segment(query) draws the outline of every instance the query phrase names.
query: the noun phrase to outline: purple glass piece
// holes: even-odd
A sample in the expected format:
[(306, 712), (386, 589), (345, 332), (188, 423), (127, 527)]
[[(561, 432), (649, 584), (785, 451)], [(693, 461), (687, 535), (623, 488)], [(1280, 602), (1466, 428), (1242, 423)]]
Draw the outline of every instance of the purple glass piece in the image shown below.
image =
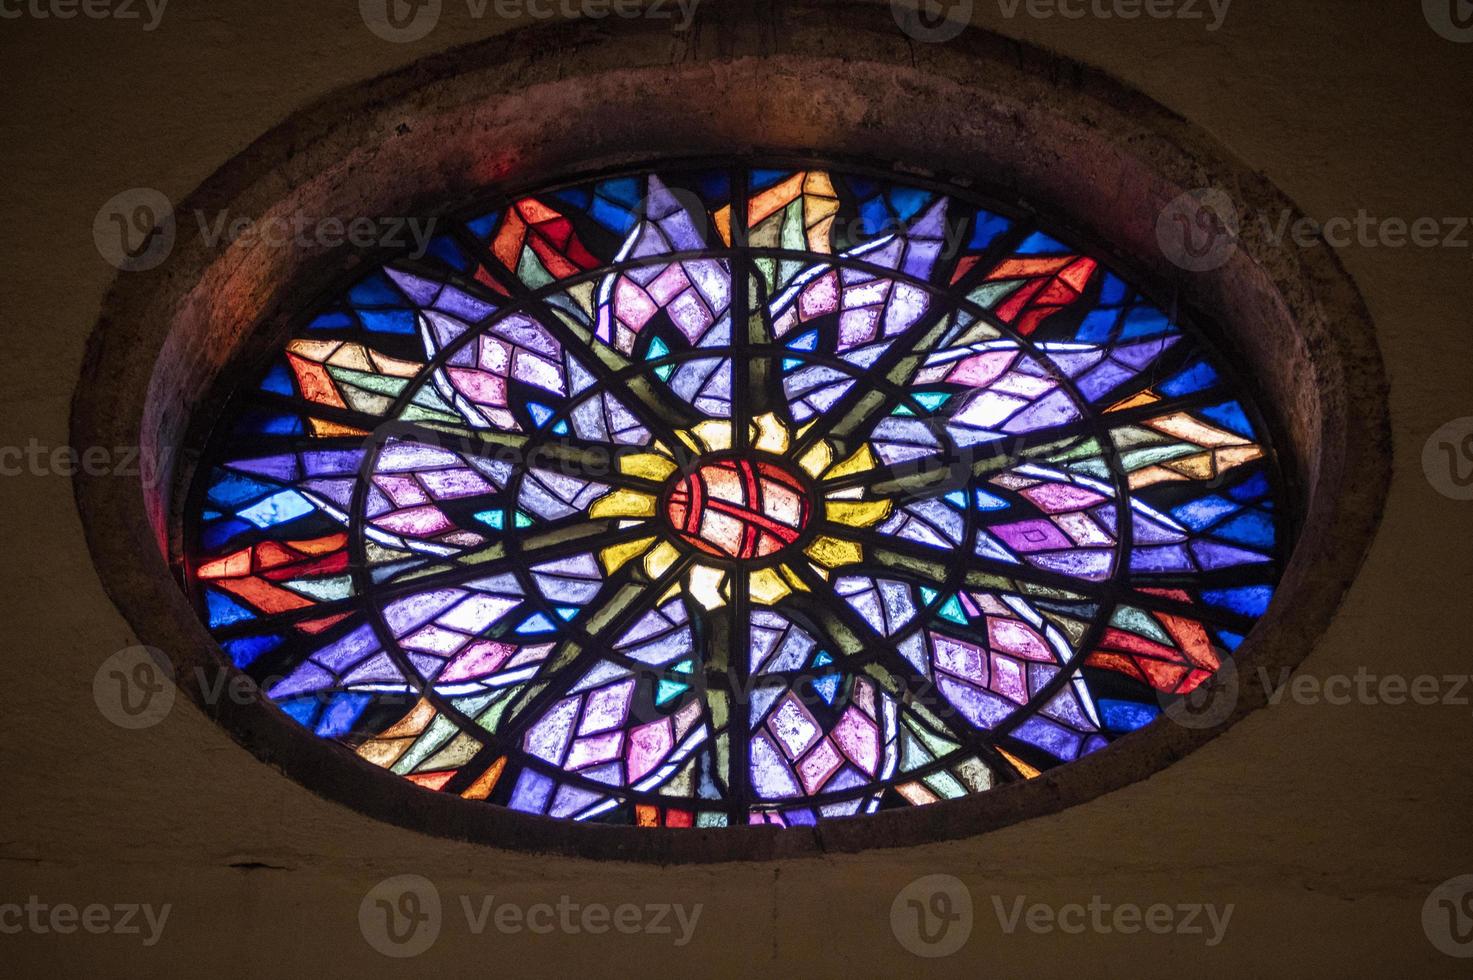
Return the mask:
[(521, 772), (508, 804), (510, 808), (525, 812), (540, 814), (544, 812), (554, 785), (552, 778), (528, 768)]

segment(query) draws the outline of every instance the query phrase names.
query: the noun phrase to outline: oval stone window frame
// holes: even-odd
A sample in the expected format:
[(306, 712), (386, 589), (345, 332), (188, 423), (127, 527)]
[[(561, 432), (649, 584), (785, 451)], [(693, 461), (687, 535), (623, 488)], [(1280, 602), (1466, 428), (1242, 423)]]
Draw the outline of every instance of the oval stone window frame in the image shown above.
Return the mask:
[(1157, 217), (1183, 194), (1211, 187), (1242, 214), (1299, 214), (1290, 201), (1191, 125), (1098, 72), (993, 35), (972, 31), (947, 44), (914, 44), (899, 30), (887, 7), (810, 4), (785, 9), (779, 22), (723, 6), (703, 13), (689, 32), (674, 35), (664, 23), (570, 24), (522, 32), (443, 54), (326, 99), (282, 124), (218, 172), (175, 211), (254, 219), (435, 214), (485, 196), (488, 188), (516, 188), (661, 157), (752, 155), (847, 157), (979, 188), (1029, 207), (1079, 240), (1104, 243), (1111, 262), (1200, 322), (1215, 325), (1274, 425), (1278, 452), (1299, 517), (1297, 544), (1270, 609), (1238, 652), (1232, 712), (1212, 726), (1154, 723), (1095, 754), (1037, 777), (956, 801), (824, 822), (805, 830), (762, 827), (671, 829), (572, 824), (427, 792), (387, 774), (339, 745), (314, 738), (269, 705), (208, 698), (222, 655), (170, 573), (169, 554), (193, 460), (183, 451), (217, 410), (222, 374), (281, 344), (295, 316), (349, 269), (368, 270), (378, 257), (298, 243), (283, 249), (248, 240), (213, 249), (192, 220), (179, 220), (173, 249), (158, 269), (121, 273), (104, 306), (74, 401), (73, 445), (139, 446), (157, 465), (144, 480), (77, 474), (77, 496), (99, 575), (141, 640), (169, 655), (179, 686), (242, 744), (314, 791), (377, 818), (428, 833), (527, 850), (660, 862), (748, 860), (917, 844), (972, 835), (1071, 806), (1145, 777), (1182, 757), (1266, 701), (1259, 674), (1296, 666), (1327, 627), (1373, 536), (1389, 478), (1390, 446), (1384, 374), (1371, 323), (1354, 285), (1327, 246), (1292, 250), (1261, 240), (1250, 222), (1217, 268), (1186, 272), (1161, 253)]

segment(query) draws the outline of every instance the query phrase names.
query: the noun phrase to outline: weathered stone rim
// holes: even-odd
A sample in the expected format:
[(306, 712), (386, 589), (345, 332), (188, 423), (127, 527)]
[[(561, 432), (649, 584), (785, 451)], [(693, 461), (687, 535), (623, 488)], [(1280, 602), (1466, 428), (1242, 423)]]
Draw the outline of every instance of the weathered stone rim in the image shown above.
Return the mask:
[(1271, 609), (1238, 653), (1242, 692), (1228, 721), (1202, 731), (1158, 722), (1098, 753), (1033, 780), (956, 801), (785, 831), (760, 827), (672, 830), (577, 825), (428, 793), (310, 735), (266, 705), (209, 704), (195, 668), (218, 669), (221, 654), (172, 577), (168, 560), (174, 479), (191, 462), (176, 455), (210, 407), (222, 371), (279, 340), (291, 312), (312, 299), (325, 275), (342, 270), (345, 254), (244, 246), (213, 250), (184, 224), (170, 259), (151, 273), (121, 273), (104, 303), (73, 401), (73, 446), (137, 446), (168, 464), (157, 483), (78, 473), (74, 484), (88, 542), (104, 586), (142, 641), (169, 653), (181, 688), (244, 747), (326, 798), (412, 830), (518, 850), (651, 862), (759, 860), (904, 846), (968, 837), (1081, 803), (1159, 772), (1267, 701), (1258, 673), (1296, 667), (1330, 623), (1374, 536), (1390, 479), (1391, 451), (1384, 369), (1365, 303), (1331, 249), (1278, 247), (1247, 229), (1236, 254), (1219, 270), (1189, 276), (1169, 265), (1154, 242), (1156, 214), (1175, 195), (1202, 186), (1222, 187), (1244, 214), (1301, 214), (1283, 194), (1192, 125), (1099, 72), (1000, 36), (973, 31), (948, 44), (917, 44), (900, 33), (886, 5), (798, 1), (705, 7), (690, 33), (676, 34), (662, 21), (576, 22), (524, 31), (447, 52), (334, 94), (286, 120), (220, 169), (176, 210), (249, 215), (418, 215), (491, 186), (656, 157), (752, 151), (848, 155), (976, 178), (1113, 247), (1115, 257), (1188, 309), (1210, 311), (1277, 422), (1280, 454), (1302, 508), (1298, 544)]

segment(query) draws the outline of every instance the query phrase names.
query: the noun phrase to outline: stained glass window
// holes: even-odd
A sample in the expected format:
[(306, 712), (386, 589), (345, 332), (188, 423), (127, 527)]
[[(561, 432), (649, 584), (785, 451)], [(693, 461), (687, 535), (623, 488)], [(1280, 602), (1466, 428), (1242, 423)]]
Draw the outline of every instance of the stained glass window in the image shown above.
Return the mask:
[(1149, 723), (1228, 660), (1270, 602), (1287, 542), (1276, 467), (1259, 414), (1210, 342), (1103, 262), (1027, 216), (946, 186), (813, 165), (756, 167), (680, 163), (552, 187), (441, 222), (428, 247), (347, 279), (231, 397), (213, 427), (189, 493), (180, 572), (224, 654), (311, 736), (339, 741), (387, 772), (432, 791), (551, 817), (647, 826), (798, 825), (979, 794), (1074, 761)]

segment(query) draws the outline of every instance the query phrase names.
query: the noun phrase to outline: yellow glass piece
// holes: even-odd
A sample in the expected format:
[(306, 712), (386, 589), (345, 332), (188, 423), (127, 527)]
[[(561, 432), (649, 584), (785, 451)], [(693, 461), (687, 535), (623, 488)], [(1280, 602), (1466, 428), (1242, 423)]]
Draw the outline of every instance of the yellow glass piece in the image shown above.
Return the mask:
[(310, 418), (314, 436), (327, 438), (347, 436), (351, 437), (366, 436), (370, 434), (365, 430), (316, 418)]
[(832, 568), (860, 562), (864, 556), (861, 544), (828, 536), (820, 536), (813, 541), (805, 552), (808, 556), (825, 566)]
[[(715, 452), (731, 449), (732, 443), (732, 428), (730, 422), (712, 419), (699, 423), (690, 431), (708, 451)], [(702, 446), (694, 445), (691, 447), (699, 450)]]
[(287, 350), (308, 360), (319, 363), (325, 362), (340, 346), (342, 342), (298, 339), (293, 341), (288, 344)]
[(784, 564), (777, 567), (790, 586), (799, 591), (806, 592), (811, 591), (807, 585), (796, 572), (794, 572), (790, 566)]
[(568, 288), (568, 293), (573, 296), (583, 310), (591, 316), (595, 306), (594, 302), (595, 284), (591, 282), (584, 282)]
[(798, 461), (798, 465), (812, 477), (817, 478), (832, 463), (833, 455), (832, 448), (828, 442), (822, 440), (809, 448)]
[(998, 749), (999, 753), (1018, 769), (1021, 774), (1026, 778), (1031, 779), (1041, 775), (1040, 770), (1028, 764), (1006, 750), (999, 747)]
[(1120, 411), (1140, 406), (1152, 404), (1161, 399), (1151, 391), (1145, 391), (1111, 406), (1105, 411), (1110, 412)]
[(1223, 446), (1248, 444), (1249, 440), (1202, 422), (1185, 413), (1176, 413), (1146, 422), (1149, 427), (1195, 445), (1214, 448)]
[(652, 495), (629, 489), (618, 489), (594, 502), (589, 511), (590, 518), (599, 519), (621, 517), (653, 517), (656, 513), (656, 499)]
[(828, 520), (856, 527), (870, 527), (885, 519), (893, 509), (889, 500), (867, 501), (846, 501), (829, 499), (825, 503)]
[(779, 454), (786, 452), (790, 444), (789, 433), (773, 412), (754, 417), (752, 429), (754, 435), (753, 444), (755, 449), (768, 453)]
[(699, 564), (692, 568), (690, 576), (690, 591), (693, 598), (708, 610), (718, 609), (727, 602), (721, 589), (725, 579), (725, 573), (719, 569)]
[(329, 358), (328, 363), (334, 366), (369, 373), (373, 372), (373, 366), (370, 362), (365, 349), (359, 344), (344, 344)]
[(371, 357), (378, 372), (385, 375), (404, 378), (412, 378), (418, 375), (424, 366), (408, 361), (393, 358), (370, 349), (368, 352)]
[(610, 546), (602, 550), (600, 554), (600, 559), (607, 574), (611, 575), (630, 560), (638, 556), (651, 547), (655, 541), (655, 537), (647, 537), (628, 542)]
[(867, 471), (875, 467), (876, 461), (867, 442), (856, 452), (826, 473), (824, 479), (831, 480), (840, 477)]
[(653, 453), (639, 453), (619, 457), (619, 467), (622, 473), (655, 481), (662, 481), (677, 469), (675, 462), (664, 455)]
[(727, 205), (715, 213), (714, 217), (718, 232), (726, 245), (730, 247), (732, 240), (731, 226), (732, 214), (731, 206)]
[(753, 601), (771, 606), (792, 593), (792, 589), (773, 568), (764, 568), (752, 572), (750, 576), (749, 592)]
[(464, 799), (487, 799), (494, 788), (502, 773), (507, 763), (507, 756), (502, 756), (466, 790), (461, 794)]
[(678, 559), (680, 553), (668, 540), (660, 543), (645, 557), (645, 569), (651, 577), (657, 578), (664, 574)]
[(1264, 454), (1261, 448), (1255, 445), (1220, 449), (1216, 454), (1217, 465), (1220, 471), (1225, 471), (1262, 458)]

